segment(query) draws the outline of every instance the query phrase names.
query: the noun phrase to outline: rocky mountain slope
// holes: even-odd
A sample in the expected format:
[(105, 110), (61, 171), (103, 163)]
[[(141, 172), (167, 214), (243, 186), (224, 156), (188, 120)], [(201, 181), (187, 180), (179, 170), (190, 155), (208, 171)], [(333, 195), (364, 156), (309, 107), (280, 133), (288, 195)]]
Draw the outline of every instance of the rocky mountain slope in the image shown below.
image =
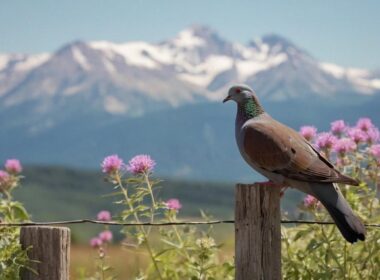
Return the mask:
[[(352, 121), (360, 115), (372, 116), (377, 123), (380, 91), (380, 73), (364, 69), (346, 68), (330, 63), (320, 61), (304, 50), (285, 38), (272, 34), (252, 41), (245, 45), (224, 39), (216, 32), (204, 26), (193, 26), (180, 32), (174, 38), (157, 43), (138, 42), (116, 43), (103, 41), (89, 42), (73, 42), (50, 54), (25, 55), (21, 54), (0, 54), (0, 157), (17, 156), (30, 163), (50, 163), (94, 168), (105, 154), (116, 152), (128, 157), (136, 153), (151, 153), (161, 164), (163, 174), (204, 178), (232, 178), (249, 174), (237, 153), (233, 138), (233, 105), (218, 105), (232, 83), (247, 83), (255, 89), (269, 112), (295, 127), (303, 123), (311, 123), (327, 126), (330, 121), (338, 117), (342, 117)], [(230, 167), (231, 173), (222, 172)]]

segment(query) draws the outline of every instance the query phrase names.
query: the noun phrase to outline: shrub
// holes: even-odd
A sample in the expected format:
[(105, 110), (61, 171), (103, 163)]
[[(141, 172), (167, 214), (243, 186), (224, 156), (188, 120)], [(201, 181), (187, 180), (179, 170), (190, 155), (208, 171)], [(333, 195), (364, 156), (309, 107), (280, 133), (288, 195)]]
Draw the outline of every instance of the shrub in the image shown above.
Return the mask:
[[(199, 227), (171, 225), (173, 226), (156, 228), (149, 226), (124, 227), (122, 231), (125, 236), (123, 246), (135, 251), (144, 249), (151, 260), (151, 264), (145, 271), (141, 269), (135, 279), (233, 279), (233, 266), (231, 262), (223, 262), (219, 254), (221, 245), (216, 243), (212, 235), (212, 226), (203, 232)], [(122, 205), (124, 209), (115, 217), (121, 222), (132, 222), (136, 223), (147, 222), (165, 222), (174, 223), (178, 221), (178, 215), (182, 206), (179, 200), (174, 198), (167, 201), (162, 201), (156, 197), (155, 192), (161, 181), (150, 178), (156, 163), (147, 155), (138, 155), (131, 159), (127, 165), (115, 154), (104, 159), (102, 169), (107, 179), (114, 187), (113, 195), (120, 199), (114, 203)], [(160, 240), (159, 244), (150, 241), (150, 235)], [(207, 215), (203, 215), (204, 219), (208, 219)]]
[[(4, 166), (6, 170), (0, 170), (0, 218), (1, 222), (10, 223), (24, 222), (29, 220), (29, 215), (21, 203), (13, 199), (12, 192), (15, 188), (19, 186), (22, 178), (20, 174), (22, 167), (19, 161), (15, 159), (8, 159)], [(31, 262), (28, 258), (27, 254), (27, 250), (22, 249), (19, 240), (20, 229), (17, 227), (6, 227), (0, 226), (0, 271), (1, 279), (18, 279), (22, 268), (31, 269), (30, 266)]]
[[(335, 226), (311, 225), (303, 225), (294, 227), (282, 227), (283, 236), (282, 245), (282, 265), (284, 279), (378, 279), (378, 274), (380, 270), (380, 230), (375, 228), (368, 228), (365, 242), (360, 242), (353, 244), (346, 242)], [(344, 173), (362, 181), (359, 186), (340, 185), (341, 190), (354, 211), (367, 223), (380, 223), (379, 214), (380, 210), (378, 197), (380, 184), (380, 158), (379, 131), (372, 123), (370, 119), (362, 118), (357, 122), (356, 126), (350, 127), (341, 120), (336, 121), (331, 124), (331, 131), (319, 133), (311, 139), (316, 148), (339, 168)], [(322, 222), (331, 220), (326, 211), (314, 197), (306, 196), (304, 202), (300, 204), (301, 213), (300, 218), (306, 217)]]

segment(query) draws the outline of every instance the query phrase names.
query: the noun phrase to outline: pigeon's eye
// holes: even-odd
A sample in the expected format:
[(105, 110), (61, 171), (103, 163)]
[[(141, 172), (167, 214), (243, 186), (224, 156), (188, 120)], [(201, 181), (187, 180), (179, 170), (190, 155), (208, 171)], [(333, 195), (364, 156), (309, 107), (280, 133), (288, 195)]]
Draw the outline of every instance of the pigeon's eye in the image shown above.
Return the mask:
[(242, 90), (239, 88), (238, 88), (234, 91), (238, 94), (239, 92), (240, 94)]

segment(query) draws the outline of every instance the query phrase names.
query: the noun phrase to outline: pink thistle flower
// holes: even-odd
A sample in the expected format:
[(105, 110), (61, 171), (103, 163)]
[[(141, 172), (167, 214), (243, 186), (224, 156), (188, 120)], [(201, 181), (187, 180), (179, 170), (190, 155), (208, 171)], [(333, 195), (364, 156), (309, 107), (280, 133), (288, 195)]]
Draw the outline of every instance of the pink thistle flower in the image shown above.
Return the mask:
[(380, 132), (378, 128), (377, 127), (373, 127), (371, 128), (370, 128), (366, 131), (367, 141), (370, 144), (376, 143), (379, 139), (380, 141)]
[(95, 237), (91, 239), (90, 242), (91, 247), (96, 248), (100, 247), (103, 243), (103, 242), (100, 238), (96, 237)]
[(310, 141), (316, 136), (317, 130), (314, 126), (302, 126), (300, 129), (300, 133), (306, 140)]
[(182, 206), (179, 200), (174, 198), (170, 199), (166, 202), (166, 204), (167, 208), (171, 210), (175, 210), (177, 211), (182, 208)]
[(307, 207), (311, 207), (317, 204), (318, 202), (318, 201), (315, 197), (311, 195), (307, 195), (304, 199), (304, 206)]
[(5, 168), (7, 172), (14, 174), (20, 173), (22, 170), (22, 166), (19, 160), (17, 159), (7, 159), (5, 163)]
[(122, 159), (117, 155), (112, 155), (105, 157), (101, 165), (102, 167), (102, 171), (105, 173), (110, 174), (120, 170), (121, 168), (124, 164)]
[(368, 131), (370, 128), (374, 127), (373, 123), (372, 123), (371, 119), (367, 118), (360, 118), (357, 122), (356, 127), (364, 131)]
[(335, 143), (338, 139), (332, 134), (328, 132), (323, 132), (318, 135), (316, 142), (317, 147), (320, 149), (331, 149)]
[(350, 138), (357, 144), (361, 142), (365, 142), (367, 139), (367, 133), (362, 130), (358, 128), (350, 128), (347, 133)]
[(148, 155), (147, 155), (141, 154), (143, 155), (138, 155), (132, 158), (129, 162), (127, 168), (128, 171), (136, 175), (137, 174), (141, 174), (151, 172), (156, 164), (154, 160)]
[(109, 211), (103, 210), (101, 211), (97, 214), (97, 220), (100, 221), (111, 221), (111, 213)]
[(369, 152), (370, 154), (380, 161), (380, 144), (376, 144), (378, 145), (374, 145), (370, 147)]
[(4, 170), (0, 170), (0, 185), (2, 185), (8, 183), (9, 179), (10, 179), (10, 175), (5, 171)]
[(341, 138), (340, 140), (339, 138), (333, 146), (334, 151), (341, 155), (343, 155), (348, 152), (352, 151), (356, 149), (356, 145), (354, 141), (349, 138)]
[(341, 135), (346, 129), (347, 128), (345, 122), (342, 120), (337, 120), (331, 123), (331, 132), (336, 135)]
[(113, 235), (111, 231), (110, 230), (106, 230), (99, 233), (99, 239), (103, 242), (109, 242), (113, 239)]

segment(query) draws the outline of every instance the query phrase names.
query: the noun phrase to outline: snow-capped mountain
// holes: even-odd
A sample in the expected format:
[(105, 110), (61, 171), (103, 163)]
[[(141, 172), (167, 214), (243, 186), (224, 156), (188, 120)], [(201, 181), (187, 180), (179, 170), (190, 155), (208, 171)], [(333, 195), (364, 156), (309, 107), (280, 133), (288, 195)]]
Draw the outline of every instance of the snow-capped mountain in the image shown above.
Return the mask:
[(319, 61), (286, 39), (275, 35), (268, 35), (244, 45), (228, 41), (220, 37), (215, 31), (203, 26), (193, 26), (182, 31), (174, 38), (156, 44), (144, 42), (130, 42), (119, 44), (105, 41), (85, 42), (74, 42), (65, 46), (52, 54), (23, 55), (19, 54), (0, 54), (0, 107), (2, 111), (12, 108), (27, 106), (32, 113), (47, 114), (79, 110), (86, 112), (98, 111), (111, 114), (141, 115), (148, 112), (170, 107), (177, 107), (184, 104), (209, 101), (218, 101), (225, 95), (225, 91), (232, 82), (240, 82), (250, 84), (259, 95), (269, 100), (287, 100), (291, 98), (307, 98), (311, 95), (330, 98), (344, 94), (371, 95), (380, 91), (380, 76), (363, 69), (344, 68), (334, 64)]
[(229, 180), (251, 178), (252, 172), (242, 161), (234, 144), (233, 125), (234, 106), (230, 104), (222, 106), (221, 101), (231, 83), (243, 82), (251, 85), (261, 98), (267, 111), (280, 120), (296, 128), (303, 124), (313, 124), (320, 128), (341, 117), (351, 123), (361, 116), (372, 117), (375, 123), (380, 125), (380, 71), (346, 68), (318, 60), (285, 38), (272, 34), (252, 41), (245, 45), (223, 39), (213, 30), (200, 26), (194, 26), (180, 32), (174, 38), (157, 43), (138, 42), (116, 43), (103, 41), (89, 42), (73, 42), (50, 54), (27, 55), (21, 54), (0, 54), (0, 162), (7, 158), (18, 157), (26, 163), (55, 164), (97, 168), (102, 157), (111, 153), (117, 153), (126, 159), (138, 153), (149, 153), (158, 161), (158, 171), (167, 175), (202, 179)]

